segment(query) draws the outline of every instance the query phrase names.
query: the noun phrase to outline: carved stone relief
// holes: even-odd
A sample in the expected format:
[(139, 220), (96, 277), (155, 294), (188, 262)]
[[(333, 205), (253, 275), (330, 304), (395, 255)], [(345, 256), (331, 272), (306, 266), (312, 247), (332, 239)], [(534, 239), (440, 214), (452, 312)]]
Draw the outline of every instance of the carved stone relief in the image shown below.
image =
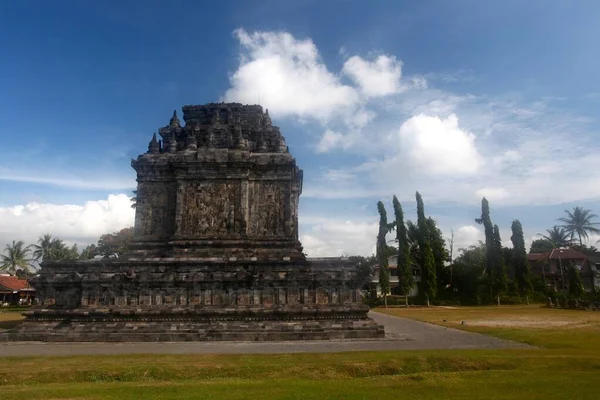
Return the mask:
[(283, 236), (285, 232), (285, 209), (286, 205), (285, 192), (285, 183), (275, 182), (267, 182), (263, 181), (254, 183), (254, 193), (252, 201), (253, 205), (252, 209), (255, 215), (251, 215), (250, 220), (252, 223), (252, 233), (258, 237), (264, 237)]
[(236, 211), (236, 203), (237, 185), (232, 182), (217, 182), (206, 181), (189, 183), (185, 187), (183, 195), (183, 202), (181, 235), (214, 236), (223, 237), (236, 234), (239, 229), (236, 225), (235, 217)]

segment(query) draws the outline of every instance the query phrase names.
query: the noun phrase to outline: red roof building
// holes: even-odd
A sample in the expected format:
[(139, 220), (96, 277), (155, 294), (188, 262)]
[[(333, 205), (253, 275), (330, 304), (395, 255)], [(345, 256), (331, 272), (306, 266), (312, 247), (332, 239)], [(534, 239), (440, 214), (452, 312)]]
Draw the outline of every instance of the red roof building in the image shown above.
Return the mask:
[(8, 304), (31, 303), (35, 296), (35, 289), (29, 285), (28, 281), (15, 276), (5, 275), (0, 275), (0, 305)]
[(568, 283), (567, 272), (567, 268), (571, 263), (579, 270), (580, 276), (585, 290), (590, 291), (597, 285), (596, 278), (596, 269), (595, 264), (591, 263), (589, 257), (583, 253), (574, 249), (568, 249), (554, 249), (549, 252), (528, 254), (528, 260), (530, 264), (532, 273), (542, 277), (549, 288), (556, 290), (566, 289), (566, 284)]

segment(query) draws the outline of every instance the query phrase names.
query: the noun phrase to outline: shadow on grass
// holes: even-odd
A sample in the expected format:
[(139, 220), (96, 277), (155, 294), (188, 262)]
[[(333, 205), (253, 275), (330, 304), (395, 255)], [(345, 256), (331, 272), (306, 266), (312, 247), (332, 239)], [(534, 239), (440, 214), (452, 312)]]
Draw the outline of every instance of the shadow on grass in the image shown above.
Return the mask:
[(21, 320), (10, 320), (6, 321), (0, 321), (0, 330), (7, 329), (11, 329), (19, 325), (24, 321)]

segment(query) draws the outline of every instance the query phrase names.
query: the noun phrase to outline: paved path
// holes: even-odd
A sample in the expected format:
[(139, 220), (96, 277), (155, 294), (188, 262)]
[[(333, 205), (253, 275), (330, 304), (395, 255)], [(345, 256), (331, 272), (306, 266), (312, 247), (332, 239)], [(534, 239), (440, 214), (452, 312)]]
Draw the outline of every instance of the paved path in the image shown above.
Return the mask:
[(380, 351), (403, 350), (440, 349), (522, 348), (533, 348), (525, 344), (508, 341), (488, 336), (439, 326), (404, 318), (390, 316), (370, 311), (370, 316), (378, 323), (384, 325), (386, 330), (386, 338), (377, 340), (335, 341), (254, 342), (185, 342), (153, 343), (61, 343), (21, 342), (0, 343), (0, 356), (52, 356), (85, 355), (144, 354), (206, 354), (210, 353), (233, 354), (262, 354), (316, 352), (320, 353), (352, 351)]

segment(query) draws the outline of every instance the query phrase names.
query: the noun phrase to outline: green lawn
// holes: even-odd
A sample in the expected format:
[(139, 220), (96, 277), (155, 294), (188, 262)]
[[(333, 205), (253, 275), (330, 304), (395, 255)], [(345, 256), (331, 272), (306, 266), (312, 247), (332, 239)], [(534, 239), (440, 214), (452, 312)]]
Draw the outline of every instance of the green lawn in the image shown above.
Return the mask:
[(436, 324), (523, 342), (549, 349), (555, 349), (563, 355), (568, 349), (568, 355), (575, 355), (582, 354), (600, 356), (600, 312), (576, 310), (551, 309), (536, 305), (529, 306), (503, 306), (440, 308), (436, 307), (428, 308), (377, 308), (378, 312), (415, 319)]
[(47, 358), (0, 358), (0, 399), (244, 399), (248, 398), (287, 399), (492, 399), (598, 399), (598, 379), (600, 372), (600, 313), (556, 310), (516, 306), (448, 309), (389, 309), (381, 311), (427, 321), (529, 342), (545, 348), (528, 350), (466, 350), (267, 355), (177, 355), (87, 356)]

